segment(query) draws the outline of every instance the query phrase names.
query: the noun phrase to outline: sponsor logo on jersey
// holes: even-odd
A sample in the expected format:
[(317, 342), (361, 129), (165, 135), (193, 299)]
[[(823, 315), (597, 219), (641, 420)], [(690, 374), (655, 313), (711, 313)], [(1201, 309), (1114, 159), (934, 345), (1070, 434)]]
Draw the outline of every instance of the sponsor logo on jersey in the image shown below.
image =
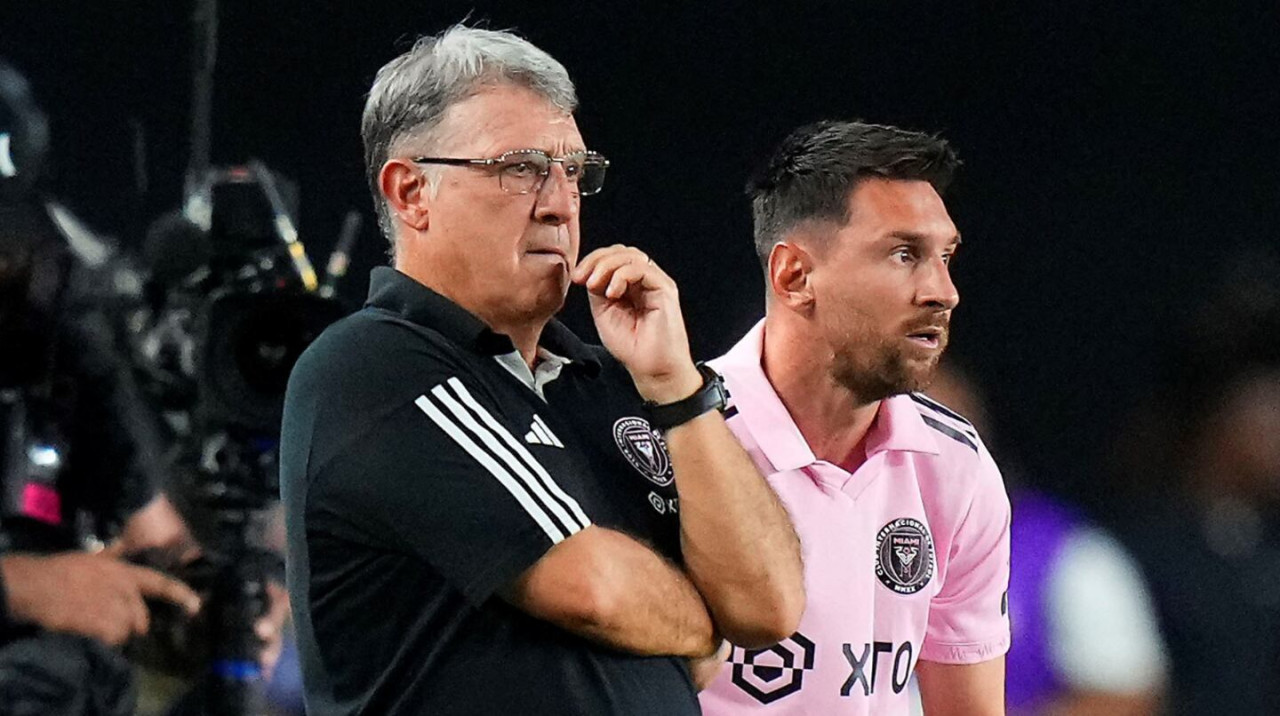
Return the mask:
[(672, 497), (665, 497), (652, 490), (648, 495), (648, 500), (655, 511), (660, 514), (670, 514), (674, 515), (678, 513), (678, 498)]
[(842, 644), (842, 650), (851, 670), (839, 693), (846, 697), (852, 695), (855, 687), (861, 687), (863, 697), (875, 694), (878, 681), (883, 686), (885, 679), (878, 677), (882, 674), (888, 674), (888, 682), (895, 694), (900, 693), (907, 687), (913, 668), (913, 655), (916, 650), (910, 640), (896, 645), (892, 642), (875, 641), (862, 643), (857, 650), (852, 643)]
[(636, 417), (626, 417), (616, 421), (613, 430), (614, 439), (621, 453), (634, 468), (653, 483), (664, 487), (672, 484), (674, 477), (670, 459), (665, 443), (661, 436), (651, 428), (646, 420)]
[(814, 669), (815, 644), (801, 633), (797, 632), (778, 644), (762, 649), (748, 650), (734, 646), (729, 657), (732, 667), (732, 683), (762, 704), (768, 704), (800, 691), (802, 687), (804, 672)]
[(877, 535), (876, 563), (875, 572), (881, 583), (896, 593), (905, 595), (916, 594), (929, 583), (934, 571), (934, 551), (930, 535), (925, 525), (917, 519), (903, 517), (893, 520), (880, 529)]

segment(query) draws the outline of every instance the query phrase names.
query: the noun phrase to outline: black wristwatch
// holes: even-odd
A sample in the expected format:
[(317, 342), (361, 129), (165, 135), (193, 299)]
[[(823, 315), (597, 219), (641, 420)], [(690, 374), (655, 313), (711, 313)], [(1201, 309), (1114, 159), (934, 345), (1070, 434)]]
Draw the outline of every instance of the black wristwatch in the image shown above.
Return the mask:
[(690, 396), (672, 403), (659, 404), (648, 401), (644, 403), (651, 428), (658, 431), (669, 430), (714, 409), (723, 412), (727, 403), (728, 395), (723, 379), (714, 369), (704, 363), (698, 363), (697, 368), (703, 379), (703, 385)]

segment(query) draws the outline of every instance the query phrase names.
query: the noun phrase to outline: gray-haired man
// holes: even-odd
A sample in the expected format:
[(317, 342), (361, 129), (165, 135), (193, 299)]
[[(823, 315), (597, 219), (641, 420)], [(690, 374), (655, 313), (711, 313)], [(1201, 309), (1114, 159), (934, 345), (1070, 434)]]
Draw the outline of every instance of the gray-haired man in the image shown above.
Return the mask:
[[(572, 116), (576, 94), (564, 68), (544, 52), (511, 34), (458, 27), (421, 42), (378, 72), (363, 118), (367, 168), (384, 230), (393, 243), (394, 268), (376, 268), (365, 309), (330, 328), (297, 363), (286, 398), (280, 473), (288, 521), (290, 580), (311, 713), (446, 714), (698, 714), (687, 658), (708, 657), (722, 635), (737, 644), (763, 646), (792, 634), (804, 602), (797, 540), (787, 515), (723, 423), (718, 376), (692, 363), (674, 284), (643, 252), (622, 245), (601, 249), (578, 262), (580, 197), (599, 191), (608, 162), (586, 148)], [(585, 345), (553, 319), (572, 281), (586, 286), (604, 348)]]

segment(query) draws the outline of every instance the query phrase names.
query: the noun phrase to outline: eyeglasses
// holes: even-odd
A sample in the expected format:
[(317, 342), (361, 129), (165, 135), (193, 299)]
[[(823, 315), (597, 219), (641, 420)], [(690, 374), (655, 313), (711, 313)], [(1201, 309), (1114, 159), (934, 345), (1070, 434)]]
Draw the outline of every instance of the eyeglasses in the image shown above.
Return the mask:
[(596, 152), (586, 151), (571, 153), (556, 159), (541, 150), (530, 149), (507, 151), (498, 157), (485, 159), (417, 157), (411, 161), (418, 164), (436, 164), (456, 166), (480, 166), (494, 169), (498, 175), (500, 186), (505, 193), (521, 195), (539, 191), (550, 172), (553, 163), (560, 163), (569, 182), (576, 187), (579, 195), (586, 196), (598, 193), (602, 187), (609, 161)]

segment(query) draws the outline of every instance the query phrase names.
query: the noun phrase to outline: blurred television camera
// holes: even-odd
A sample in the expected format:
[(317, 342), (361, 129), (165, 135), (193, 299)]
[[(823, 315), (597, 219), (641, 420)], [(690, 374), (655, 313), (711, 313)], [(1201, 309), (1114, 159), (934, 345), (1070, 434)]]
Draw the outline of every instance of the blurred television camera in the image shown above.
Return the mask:
[[(61, 409), (61, 383), (47, 378), (55, 350), (64, 362), (85, 348), (81, 332), (61, 346), (50, 327), (63, 322), (72, 306), (91, 307), (94, 356), (106, 356), (104, 372), (127, 372), (132, 404), (94, 418), (121, 435), (98, 441), (104, 449), (149, 432), (151, 452), (136, 455), (174, 503), (200, 547), (198, 560), (183, 565), (159, 554), (135, 556), (136, 561), (174, 575), (201, 594), (205, 604), (194, 621), (176, 607), (151, 602), (151, 634), (127, 645), (130, 658), (154, 670), (195, 680), (200, 686), (183, 702), (182, 713), (233, 715), (263, 713), (259, 639), (254, 624), (268, 609), (270, 582), (284, 582), (282, 557), (272, 544), (271, 521), (278, 499), (277, 450), (284, 391), (291, 368), (308, 343), (347, 311), (333, 296), (334, 270), (322, 285), (297, 234), (295, 186), (259, 161), (224, 168), (192, 164), (182, 208), (154, 220), (138, 256), (120, 250), (88, 229), (39, 186), (50, 139), (47, 125), (20, 74), (0, 61), (0, 344), (10, 347), (0, 353), (0, 491), (0, 549), (27, 549), (46, 535), (44, 550), (76, 550), (112, 538), (127, 513), (115, 492), (128, 492), (94, 474), (88, 488), (67, 486), (69, 457), (84, 463), (92, 454), (79, 446), (71, 422), (89, 416)], [(127, 669), (115, 663), (116, 677), (104, 680), (101, 697), (117, 707), (131, 701)], [(339, 242), (341, 258), (353, 243), (359, 226), (349, 218)], [(92, 691), (67, 676), (68, 688)]]
[(257, 161), (245, 165), (208, 169), (180, 211), (160, 217), (148, 233), (143, 252), (149, 276), (149, 298), (126, 316), (127, 337), (144, 390), (160, 413), (172, 447), (166, 462), (171, 480), (170, 493), (203, 549), (203, 559), (177, 572), (193, 587), (210, 595), (204, 621), (168, 620), (169, 643), (138, 654), (145, 661), (188, 670), (209, 663), (214, 681), (205, 696), (201, 712), (220, 715), (257, 712), (260, 683), (254, 622), (267, 610), (268, 581), (283, 582), (281, 556), (270, 545), (271, 514), (278, 501), (277, 452), (282, 405), (289, 372), (304, 348), (347, 310), (333, 298), (320, 295), (318, 279), (297, 236), (290, 197), (297, 195), (287, 181)]

